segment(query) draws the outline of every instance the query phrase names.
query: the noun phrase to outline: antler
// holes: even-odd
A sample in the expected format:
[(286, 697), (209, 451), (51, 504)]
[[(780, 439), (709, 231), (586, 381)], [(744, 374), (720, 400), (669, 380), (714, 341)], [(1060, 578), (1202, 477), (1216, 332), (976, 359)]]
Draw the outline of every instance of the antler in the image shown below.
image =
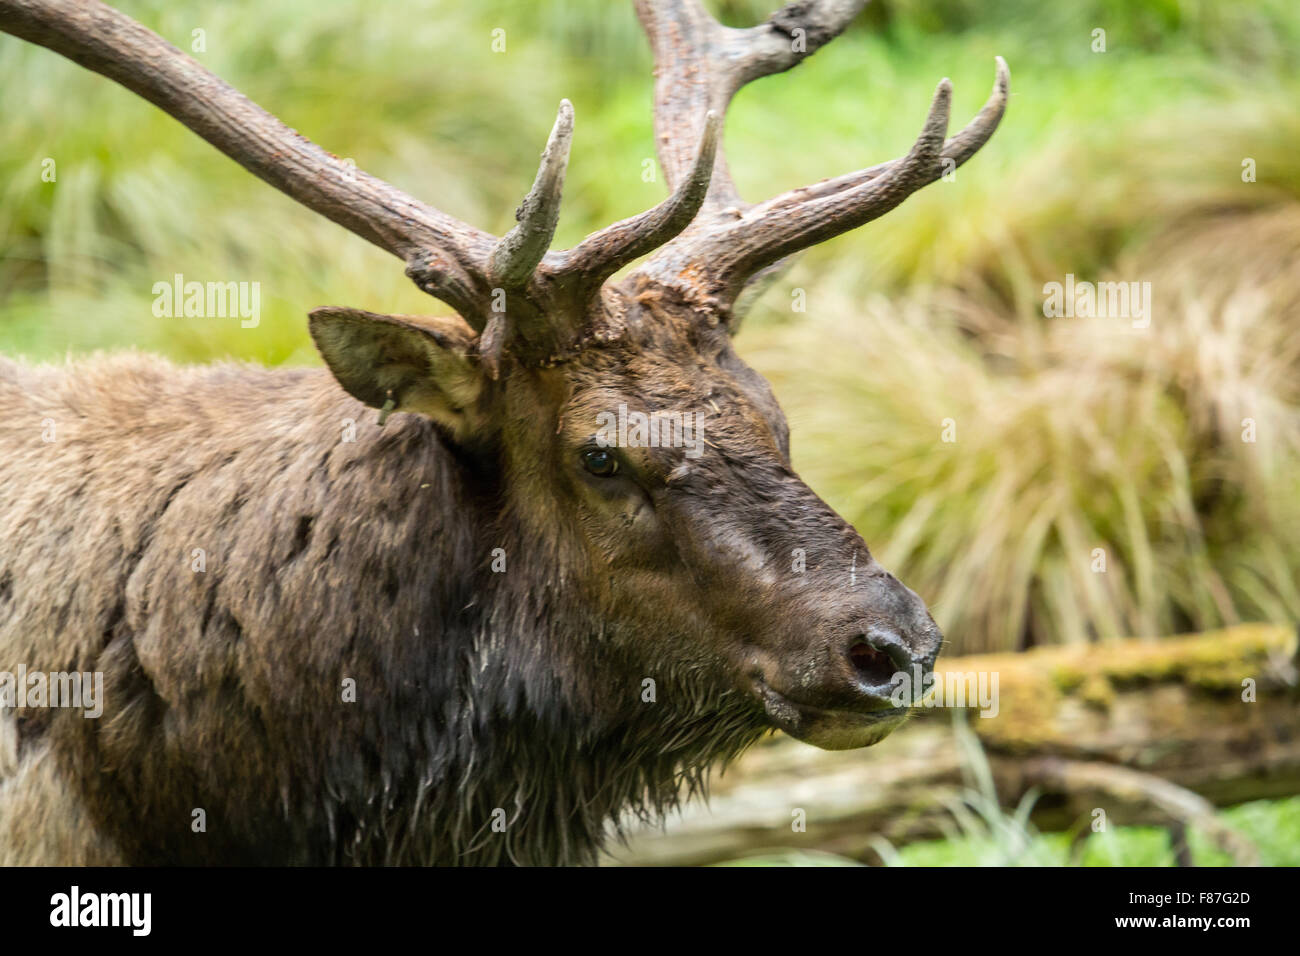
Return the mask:
[(517, 225), (502, 239), (461, 222), (339, 159), (292, 130), (148, 29), (97, 0), (0, 0), (0, 29), (60, 53), (151, 101), (256, 175), (291, 197), (405, 261), (407, 274), (421, 289), (455, 308), (480, 335), (479, 351), (494, 378), (505, 346), (520, 359), (543, 362), (579, 342), (589, 327), (604, 281), (627, 262), (658, 249), (635, 273), (637, 280), (667, 284), (734, 317), (736, 299), (749, 283), (793, 253), (878, 217), (945, 172), (946, 163), (962, 164), (987, 141), (1005, 110), (1010, 77), (1000, 57), (994, 92), (973, 122), (945, 143), (951, 87), (942, 80), (921, 134), (906, 157), (749, 205), (740, 200), (718, 143), (720, 120), (737, 89), (755, 78), (792, 68), (842, 31), (868, 0), (796, 0), (778, 11), (762, 26), (741, 30), (722, 27), (694, 0), (636, 0), (636, 10), (653, 46), (657, 65), (655, 120), (657, 148), (673, 194), (656, 208), (596, 232), (569, 251), (547, 251), (555, 230), (573, 128), (573, 108), (563, 100), (534, 184), (516, 214)]
[(588, 308), (607, 278), (624, 265), (671, 240), (690, 224), (702, 205), (709, 188), (719, 132), (718, 114), (707, 111), (689, 170), (668, 199), (652, 209), (593, 233), (571, 250), (546, 252), (537, 260), (553, 234), (568, 145), (565, 123), (565, 101), (532, 191), (519, 209), (520, 224), (500, 242), (489, 263), (489, 277), (520, 293), (506, 298), (506, 311), (495, 314), (482, 333), (480, 351), (493, 378), (499, 375), (500, 355), (509, 337), (513, 350), (551, 356), (580, 340), (589, 323)]
[[(886, 214), (914, 192), (970, 158), (989, 138), (1006, 110), (1010, 71), (999, 56), (993, 92), (977, 116), (960, 133), (945, 141), (952, 87), (946, 79), (940, 82), (921, 133), (906, 157), (788, 192), (752, 206), (741, 200), (720, 151), (705, 208), (690, 227), (636, 270), (636, 277), (674, 287), (734, 318), (740, 293), (788, 256)], [(842, 32), (868, 0), (796, 0), (773, 14), (766, 24), (747, 29), (726, 28), (713, 19), (696, 0), (636, 0), (636, 10), (654, 50), (656, 67), (655, 124), (659, 156), (671, 185), (676, 183), (684, 164), (683, 145), (706, 108), (723, 113), (735, 92), (752, 79), (790, 69)]]
[[(453, 307), (478, 332), (495, 325), (492, 368), (501, 342), (508, 336), (521, 350), (546, 355), (574, 337), (577, 327), (567, 316), (586, 312), (582, 297), (593, 298), (602, 281), (627, 262), (673, 237), (689, 224), (703, 201), (713, 163), (718, 124), (702, 112), (694, 172), (684, 176), (670, 197), (654, 209), (593, 234), (572, 250), (547, 252), (556, 224), (573, 125), (573, 106), (563, 101), (533, 187), (517, 212), (517, 225), (501, 240), (429, 206), (326, 151), (288, 127), (146, 27), (97, 0), (0, 0), (0, 29), (58, 53), (113, 80), (156, 105), (257, 176), (304, 205), (406, 262), (406, 274), (423, 290)], [(502, 290), (510, 304), (504, 314), (491, 311)], [(564, 321), (557, 321), (556, 299), (563, 292)]]

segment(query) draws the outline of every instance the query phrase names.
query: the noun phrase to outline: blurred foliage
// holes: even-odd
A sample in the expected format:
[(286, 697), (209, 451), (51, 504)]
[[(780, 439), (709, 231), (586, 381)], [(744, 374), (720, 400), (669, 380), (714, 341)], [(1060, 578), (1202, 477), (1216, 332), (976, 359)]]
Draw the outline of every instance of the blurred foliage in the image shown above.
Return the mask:
[[(1041, 793), (1031, 788), (1010, 812), (1002, 806), (987, 759), (974, 735), (962, 720), (953, 722), (962, 747), (965, 784), (959, 796), (945, 802), (950, 818), (942, 827), (945, 839), (919, 841), (896, 847), (879, 835), (870, 840), (875, 856), (886, 866), (1028, 867), (1033, 866), (1177, 866), (1177, 854), (1171, 829), (1157, 826), (1111, 826), (1093, 833), (1091, 815), (1079, 820), (1071, 832), (1041, 833), (1029, 818)], [(1258, 800), (1217, 811), (1222, 825), (1231, 828), (1258, 850), (1261, 866), (1300, 866), (1300, 796), (1276, 800)], [(724, 866), (863, 866), (858, 860), (826, 852), (782, 849), (717, 864)], [(1185, 830), (1186, 847), (1196, 866), (1232, 866), (1236, 861), (1193, 825)]]
[[(1007, 856), (1008, 835), (994, 838), (975, 825), (971, 833), (957, 831), (950, 839), (910, 843), (886, 858), (887, 866), (1059, 866), (1070, 865), (1127, 867), (1174, 866), (1175, 856), (1168, 829), (1158, 827), (1119, 826), (1088, 836), (1081, 844), (1073, 845), (1069, 834), (1041, 834), (1027, 827), (1017, 841), (1015, 854)], [(1219, 818), (1259, 846), (1261, 864), (1268, 866), (1300, 866), (1300, 797), (1252, 802), (1220, 811)], [(730, 866), (856, 866), (858, 861), (831, 854), (791, 851), (751, 856), (724, 864)], [(1198, 866), (1229, 866), (1233, 861), (1193, 828), (1188, 835), (1188, 846)], [(1015, 818), (1003, 816), (1008, 830)]]
[[(854, 522), (887, 566), (930, 600), (956, 651), (1210, 628), (1238, 620), (1300, 617), (1300, 162), (1300, 8), (1291, 0), (1098, 0), (1046, 5), (1028, 0), (878, 0), (850, 31), (802, 67), (742, 90), (728, 117), (727, 148), (741, 191), (753, 200), (906, 151), (941, 75), (954, 80), (956, 124), (980, 107), (999, 53), (1012, 65), (1012, 104), (1001, 129), (973, 162), (880, 221), (812, 251), (756, 307), (738, 344), (773, 382), (793, 424), (796, 465), (814, 488)], [(265, 186), (134, 95), (47, 52), (0, 36), (0, 81), (7, 109), (0, 135), (0, 351), (46, 360), (102, 348), (141, 347), (190, 362), (230, 356), (272, 364), (316, 362), (303, 317), (322, 303), (418, 313), (442, 308), (410, 286), (397, 262)], [(664, 185), (641, 178), (652, 152), (650, 59), (629, 4), (598, 0), (360, 3), (119, 0), (120, 7), (188, 51), (202, 29), (201, 62), (321, 145), (470, 223), (503, 233), (529, 183), (560, 97), (573, 99), (578, 121), (558, 245), (658, 202)], [(1157, 314), (1145, 335), (1113, 322), (1042, 318), (1043, 285), (1065, 277), (1152, 282)], [(152, 286), (179, 273), (192, 280), (260, 282), (261, 325), (243, 330), (236, 319), (155, 319)], [(730, 0), (712, 5), (732, 26), (759, 23), (776, 0)], [(1242, 418), (1257, 422), (1258, 442), (1241, 441)], [(807, 290), (807, 315), (792, 311), (793, 289)], [(940, 443), (943, 420), (956, 422), (957, 443)], [(1242, 182), (1243, 158), (1257, 162), (1258, 182)], [(1093, 573), (1093, 549), (1106, 549), (1107, 573)], [(41, 181), (43, 160), (56, 162), (57, 181)], [(493, 30), (505, 31), (506, 52), (492, 52)], [(1093, 52), (1095, 29), (1106, 30), (1106, 53)]]

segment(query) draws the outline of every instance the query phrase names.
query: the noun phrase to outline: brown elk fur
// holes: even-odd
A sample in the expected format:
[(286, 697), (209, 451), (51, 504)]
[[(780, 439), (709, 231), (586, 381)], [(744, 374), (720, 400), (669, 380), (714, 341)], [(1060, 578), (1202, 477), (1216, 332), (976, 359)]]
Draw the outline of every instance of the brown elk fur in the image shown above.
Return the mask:
[[(7, 862), (589, 862), (612, 817), (672, 805), (682, 780), (699, 785), (710, 763), (730, 757), (770, 726), (736, 664), (758, 630), (773, 635), (766, 654), (802, 653), (810, 619), (829, 621), (861, 604), (842, 576), (852, 556), (867, 579), (888, 582), (856, 535), (800, 483), (787, 464), (785, 425), (766, 385), (736, 358), (725, 330), (647, 296), (624, 335), (551, 370), (515, 370), (491, 398), (501, 442), (476, 448), (451, 443), (447, 429), (418, 414), (397, 414), (383, 428), (323, 370), (273, 370), (233, 365), (186, 369), (133, 353), (54, 367), (0, 366), (0, 536), (0, 669), (104, 672), (104, 715), (95, 721), (70, 710), (0, 712), (6, 751), (0, 793), (0, 852)], [(707, 432), (711, 453), (689, 463), (678, 448), (645, 449), (641, 472), (664, 524), (636, 531), (655, 517), (619, 502), (611, 522), (581, 499), (586, 478), (565, 467), (569, 443), (592, 430), (595, 411), (616, 399), (651, 408), (715, 408)], [(792, 546), (809, 548), (809, 574), (782, 574)], [(657, 702), (641, 699), (644, 679), (657, 680)], [(357, 702), (343, 702), (343, 679), (356, 680)], [(490, 570), (498, 546), (508, 559), (504, 574)], [(206, 811), (206, 833), (192, 830), (194, 809)], [(205, 570), (192, 570), (195, 548), (205, 553)]]

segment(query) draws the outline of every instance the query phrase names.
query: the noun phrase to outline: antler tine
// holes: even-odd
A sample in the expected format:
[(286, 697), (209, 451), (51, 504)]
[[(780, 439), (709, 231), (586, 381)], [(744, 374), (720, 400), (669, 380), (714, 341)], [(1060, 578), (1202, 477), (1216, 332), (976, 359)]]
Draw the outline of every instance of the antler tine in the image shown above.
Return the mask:
[(534, 184), (516, 212), (517, 225), (499, 241), (489, 257), (487, 271), (489, 281), (495, 286), (510, 289), (524, 288), (548, 250), (558, 222), (564, 180), (573, 135), (574, 115), (572, 104), (565, 98), (560, 104), (556, 120), (541, 158)]
[(995, 56), (995, 80), (989, 97), (975, 118), (945, 144), (943, 156), (954, 160), (960, 166), (978, 151), (989, 139), (998, 126), (1005, 112), (1009, 95), (1010, 74), (1008, 66), (1002, 56)]
[[(635, 0), (636, 13), (650, 41), (656, 62), (655, 113), (656, 148), (670, 187), (675, 188), (692, 167), (694, 132), (705, 113), (711, 110), (722, 116), (735, 92), (750, 80), (791, 69), (843, 31), (868, 0), (796, 0), (775, 13), (765, 24), (747, 29), (724, 28), (695, 0)], [(744, 206), (728, 170), (723, 149), (718, 150), (705, 209), (721, 209)]]
[[(565, 100), (532, 190), (517, 215), (521, 223), (497, 245), (488, 265), (489, 280), (500, 287), (516, 289), (524, 294), (507, 297), (504, 311), (493, 314), (482, 332), (478, 351), (491, 378), (500, 376), (502, 354), (508, 343), (516, 351), (544, 356), (565, 350), (579, 338), (587, 319), (587, 308), (606, 279), (623, 265), (671, 240), (690, 224), (704, 201), (712, 174), (720, 124), (716, 113), (708, 112), (689, 174), (679, 182), (672, 195), (653, 209), (614, 224), (591, 235), (570, 251), (546, 252), (556, 224), (565, 163), (572, 130), (572, 109)], [(562, 301), (566, 307), (552, 307)]]
[(257, 176), (304, 205), (406, 262), (408, 274), (421, 289), (448, 303), (479, 329), (486, 320), (481, 303), (485, 301), (482, 266), (495, 238), (417, 200), (389, 184), (359, 170), (296, 133), (166, 41), (131, 18), (95, 0), (0, 0), (0, 30), (50, 49), (148, 99)]
[(908, 154), (878, 176), (858, 186), (818, 199), (792, 206), (786, 205), (769, 215), (765, 203), (753, 208), (757, 215), (743, 217), (731, 228), (709, 235), (696, 254), (724, 256), (723, 260), (711, 259), (714, 273), (722, 278), (722, 286), (734, 295), (739, 293), (747, 279), (765, 267), (789, 255), (882, 216), (935, 177), (946, 136), (951, 102), (951, 83), (945, 78), (938, 84), (923, 128)]
[(939, 84), (924, 129), (907, 156), (779, 195), (763, 202), (715, 215), (664, 247), (637, 271), (640, 277), (682, 287), (686, 293), (701, 296), (729, 313), (733, 325), (753, 295), (783, 269), (786, 257), (880, 217), (903, 202), (909, 195), (967, 161), (988, 141), (1004, 115), (1009, 95), (1009, 70), (1004, 60), (997, 56), (994, 89), (976, 117), (952, 138), (944, 141), (952, 87), (946, 79)]
[[(997, 55), (995, 80), (990, 95), (977, 115), (945, 144), (932, 180), (937, 179), (949, 169), (963, 165), (990, 139), (1004, 115), (1009, 95), (1009, 69), (1004, 59)], [(823, 181), (801, 189), (792, 190), (761, 205), (775, 209), (787, 204), (821, 198), (861, 184), (876, 178), (889, 170), (899, 160), (891, 160), (884, 163)], [(951, 160), (953, 165), (949, 168), (943, 160)]]
[(576, 276), (584, 290), (596, 287), (620, 268), (638, 257), (652, 251), (681, 233), (694, 219), (707, 195), (714, 169), (720, 124), (719, 115), (710, 109), (707, 114), (691, 167), (668, 199), (648, 211), (613, 224), (587, 237), (577, 246), (565, 252), (550, 271)]

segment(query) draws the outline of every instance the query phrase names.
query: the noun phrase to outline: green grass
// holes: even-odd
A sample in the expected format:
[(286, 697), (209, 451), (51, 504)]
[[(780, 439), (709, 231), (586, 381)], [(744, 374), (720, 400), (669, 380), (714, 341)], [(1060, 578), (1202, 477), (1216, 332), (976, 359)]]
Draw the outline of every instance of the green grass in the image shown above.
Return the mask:
[[(921, 841), (898, 848), (888, 859), (888, 866), (1061, 866), (1172, 867), (1175, 861), (1168, 831), (1158, 827), (1119, 826), (1091, 835), (1075, 846), (1067, 834), (1033, 834), (1012, 852), (985, 836), (958, 836), (943, 840)], [(1258, 846), (1262, 866), (1300, 866), (1300, 797), (1255, 801), (1222, 810), (1218, 816)], [(863, 865), (858, 861), (832, 854), (790, 850), (747, 857), (724, 864), (731, 866), (848, 866)], [(1193, 829), (1187, 840), (1197, 866), (1228, 866), (1233, 861)]]
[[(1091, 834), (1075, 847), (1067, 834), (1038, 834), (1026, 843), (1021, 855), (1008, 859), (987, 839), (967, 838), (913, 843), (899, 849), (896, 866), (1063, 865), (1142, 867), (1175, 865), (1168, 831), (1162, 828), (1118, 826), (1104, 832)], [(1300, 866), (1300, 797), (1271, 801), (1255, 801), (1225, 809), (1219, 815), (1223, 822), (1235, 828), (1259, 847), (1261, 864), (1271, 866)], [(1197, 866), (1228, 866), (1233, 861), (1193, 829), (1187, 840)]]

